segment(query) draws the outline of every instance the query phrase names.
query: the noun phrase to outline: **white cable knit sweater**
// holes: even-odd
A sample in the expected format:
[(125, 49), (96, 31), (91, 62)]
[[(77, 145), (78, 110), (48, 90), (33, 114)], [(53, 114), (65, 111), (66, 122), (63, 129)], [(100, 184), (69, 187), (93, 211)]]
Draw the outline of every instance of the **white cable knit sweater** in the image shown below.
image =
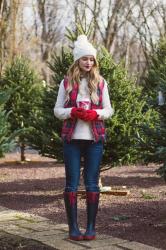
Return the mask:
[[(70, 118), (71, 108), (64, 108), (65, 99), (65, 95), (64, 80), (62, 80), (60, 84), (56, 103), (54, 109), (54, 113), (56, 117), (62, 120), (69, 118)], [(72, 139), (76, 139), (93, 140), (93, 136), (91, 128), (91, 122), (87, 122), (80, 119), (78, 119), (76, 125), (73, 135), (72, 134)], [(103, 109), (96, 109), (97, 114), (99, 115), (99, 119), (106, 119), (112, 116), (113, 114), (113, 110), (111, 106), (110, 100), (108, 92), (108, 89), (106, 81), (105, 82), (103, 92), (103, 96), (102, 101)], [(79, 86), (79, 89), (76, 102), (83, 101), (87, 101), (91, 102), (90, 97), (87, 80), (83, 77)]]

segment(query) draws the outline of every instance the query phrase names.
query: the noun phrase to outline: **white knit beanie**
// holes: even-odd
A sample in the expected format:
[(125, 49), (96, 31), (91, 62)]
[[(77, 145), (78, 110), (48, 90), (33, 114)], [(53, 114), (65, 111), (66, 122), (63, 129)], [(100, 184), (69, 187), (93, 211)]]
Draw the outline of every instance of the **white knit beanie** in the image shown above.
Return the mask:
[(74, 43), (73, 56), (74, 54), (74, 61), (78, 60), (79, 59), (84, 56), (91, 55), (89, 56), (94, 56), (95, 59), (96, 57), (96, 50), (93, 46), (88, 40), (86, 35), (81, 35), (79, 36), (78, 36), (76, 41)]

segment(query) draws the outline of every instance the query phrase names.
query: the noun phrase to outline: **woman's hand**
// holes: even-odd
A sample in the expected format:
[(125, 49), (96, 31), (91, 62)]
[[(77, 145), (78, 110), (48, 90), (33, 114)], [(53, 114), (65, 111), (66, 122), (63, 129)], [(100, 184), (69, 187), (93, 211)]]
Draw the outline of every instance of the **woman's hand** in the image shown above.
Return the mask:
[(92, 121), (97, 119), (98, 117), (98, 115), (96, 111), (94, 110), (85, 110), (85, 115), (84, 113), (83, 120), (86, 121)]
[(71, 118), (76, 118), (83, 119), (85, 115), (85, 109), (81, 108), (73, 107), (71, 111)]
[(94, 110), (86, 110), (82, 108), (79, 108), (73, 107), (71, 111), (71, 118), (76, 118), (81, 119), (85, 121), (92, 121), (97, 119), (98, 117), (98, 115), (96, 111)]

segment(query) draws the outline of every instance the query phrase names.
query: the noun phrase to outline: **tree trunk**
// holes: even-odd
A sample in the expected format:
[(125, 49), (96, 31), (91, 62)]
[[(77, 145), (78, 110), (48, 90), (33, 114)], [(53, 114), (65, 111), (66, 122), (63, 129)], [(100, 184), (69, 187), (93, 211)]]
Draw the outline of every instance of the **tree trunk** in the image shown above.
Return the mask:
[(22, 142), (20, 143), (21, 157), (21, 161), (25, 161), (26, 157), (25, 159), (25, 146), (24, 142)]

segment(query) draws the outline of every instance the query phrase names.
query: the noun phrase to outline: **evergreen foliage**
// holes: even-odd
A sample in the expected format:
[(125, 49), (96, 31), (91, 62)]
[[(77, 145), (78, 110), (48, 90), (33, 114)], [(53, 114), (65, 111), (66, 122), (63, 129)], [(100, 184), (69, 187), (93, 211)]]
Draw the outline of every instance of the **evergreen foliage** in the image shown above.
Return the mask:
[(112, 163), (112, 165), (130, 164), (138, 162), (143, 161), (143, 157), (140, 153), (138, 146), (137, 147), (138, 142), (137, 138), (140, 132), (140, 126), (146, 123), (152, 126), (154, 122), (157, 118), (157, 114), (151, 109), (145, 109), (146, 105), (146, 98), (142, 94), (142, 88), (136, 85), (136, 79), (129, 79), (127, 72), (124, 68), (122, 63), (120, 64), (115, 64), (110, 54), (105, 48), (102, 48), (101, 53), (99, 53), (99, 66), (101, 75), (105, 78), (108, 84), (109, 92), (112, 105), (115, 111), (114, 115), (110, 119), (106, 121), (107, 135), (107, 141), (105, 147), (104, 159), (103, 159), (105, 163)]
[(46, 87), (43, 94), (42, 102), (39, 109), (43, 111), (38, 118), (34, 120), (34, 125), (35, 129), (32, 134), (31, 139), (31, 144), (34, 149), (38, 150), (41, 155), (49, 157), (59, 159), (57, 160), (62, 161), (62, 143), (60, 133), (61, 135), (61, 130), (62, 122), (55, 118), (53, 111), (58, 92), (60, 82), (65, 76), (69, 66), (73, 62), (73, 58), (70, 52), (65, 52), (63, 48), (62, 48), (60, 57), (53, 52), (51, 61), (49, 64), (50, 69), (53, 71), (52, 80), (53, 84)]
[(13, 135), (10, 134), (8, 119), (10, 112), (7, 113), (4, 109), (4, 105), (7, 100), (9, 99), (10, 95), (10, 93), (4, 92), (0, 92), (0, 157), (3, 157), (6, 152), (8, 152), (13, 149), (14, 145)]
[(42, 92), (42, 86), (41, 82), (34, 71), (30, 66), (30, 62), (26, 58), (20, 57), (16, 57), (5, 69), (2, 82), (1, 83), (1, 89), (5, 90), (14, 89), (16, 90), (11, 95), (9, 99), (5, 105), (5, 109), (7, 112), (12, 111), (9, 117), (10, 127), (12, 133), (17, 130), (21, 130), (18, 136), (18, 143), (21, 149), (21, 160), (25, 160), (24, 149), (25, 149), (25, 145), (29, 144), (29, 137), (32, 132), (33, 128), (34, 118), (41, 112), (38, 108), (39, 103), (41, 102)]
[[(156, 52), (152, 55), (148, 73), (147, 77), (145, 81), (145, 89), (149, 96), (149, 102), (152, 107), (158, 112), (159, 116), (159, 121), (155, 123), (155, 127), (150, 127), (147, 125), (143, 127), (143, 133), (146, 134), (147, 140), (140, 140), (140, 144), (143, 150), (145, 149), (148, 150), (148, 153), (144, 155), (146, 162), (155, 162), (162, 165), (158, 170), (158, 173), (166, 180), (166, 98), (166, 42), (166, 37), (160, 40), (158, 45), (156, 47)], [(161, 91), (163, 98), (162, 102), (158, 98), (159, 96), (159, 91)], [(159, 102), (161, 102), (161, 106), (160, 104)]]

